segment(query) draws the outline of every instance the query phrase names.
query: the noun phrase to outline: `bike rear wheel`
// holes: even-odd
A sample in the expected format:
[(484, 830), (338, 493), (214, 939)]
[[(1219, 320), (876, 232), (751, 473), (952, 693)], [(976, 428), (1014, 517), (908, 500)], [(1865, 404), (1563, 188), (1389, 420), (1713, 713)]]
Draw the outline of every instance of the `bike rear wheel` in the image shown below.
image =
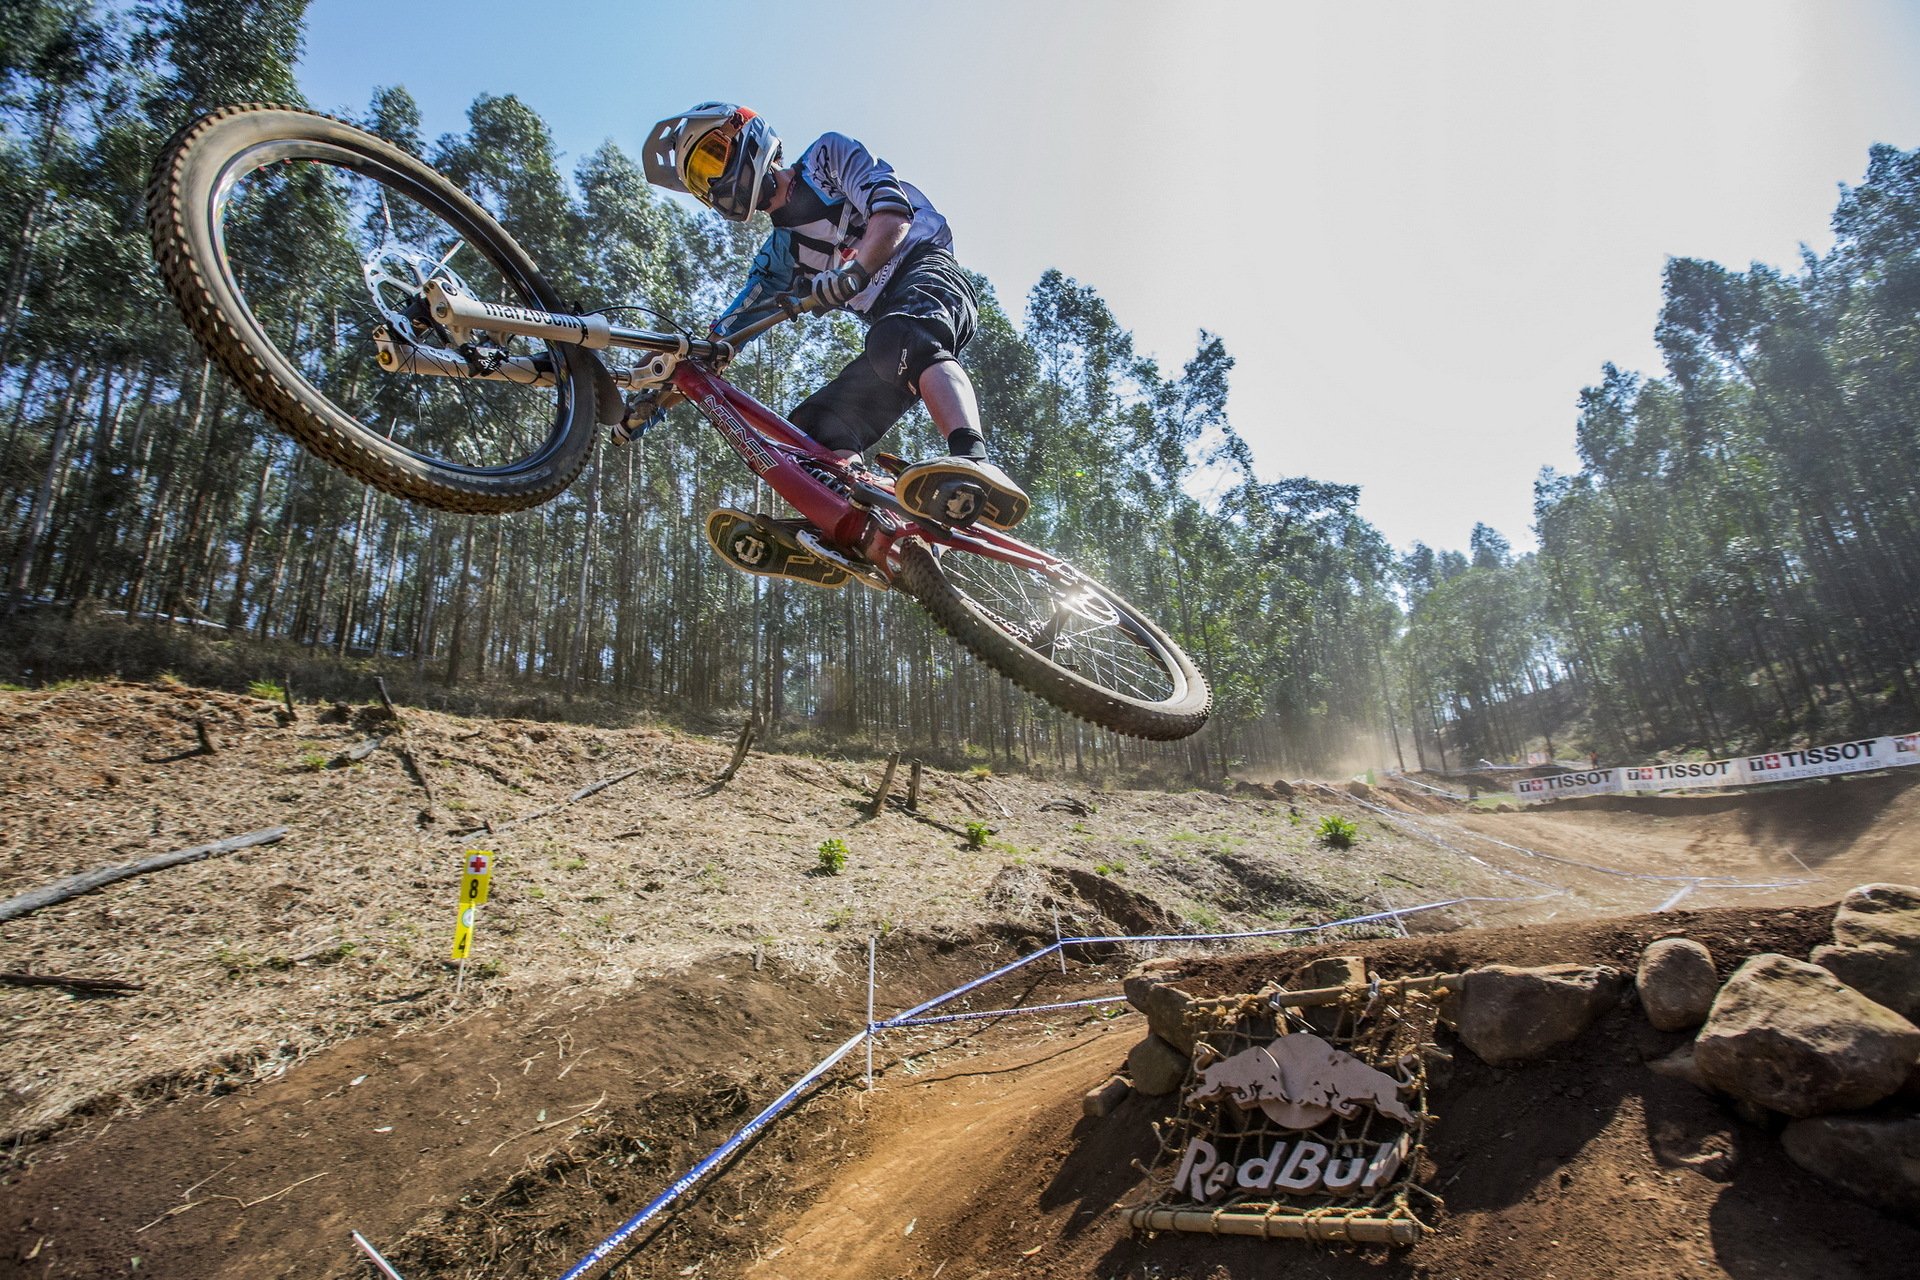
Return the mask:
[(345, 122), (289, 108), (247, 104), (213, 111), (177, 133), (157, 161), (148, 193), (149, 229), (166, 284), (203, 349), (268, 417), (321, 459), (387, 492), (439, 509), (475, 513), (519, 510), (550, 499), (571, 484), (591, 453), (596, 423), (596, 361), (571, 345), (474, 332), (455, 361), (461, 370), (501, 369), (519, 381), (390, 372), (381, 366), (381, 338), (390, 363), (461, 348), (456, 336), (434, 324), (422, 298), (429, 281), (442, 280), (477, 298), (550, 311), (565, 309), (530, 257), (486, 209), (416, 157)]
[(959, 643), (1029, 692), (1082, 719), (1123, 734), (1154, 740), (1177, 740), (1197, 732), (1207, 721), (1212, 701), (1207, 683), (1186, 654), (1163, 631), (1117, 594), (1065, 564), (1052, 574), (1031, 570), (955, 546), (933, 547), (921, 538), (906, 538), (893, 547), (900, 565), (893, 578)]

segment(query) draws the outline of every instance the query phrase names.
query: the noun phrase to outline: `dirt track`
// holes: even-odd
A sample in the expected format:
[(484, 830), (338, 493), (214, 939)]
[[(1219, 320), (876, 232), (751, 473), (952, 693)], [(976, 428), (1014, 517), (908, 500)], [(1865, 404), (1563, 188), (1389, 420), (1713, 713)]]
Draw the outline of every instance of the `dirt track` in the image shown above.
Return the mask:
[[(122, 999), (0, 987), (10, 1132), (0, 1276), (364, 1276), (350, 1228), (386, 1247), (407, 1277), (557, 1275), (862, 1023), (859, 938), (880, 933), (882, 1014), (948, 988), (1050, 938), (1052, 908), (1075, 930), (1268, 926), (1450, 897), (1517, 898), (1413, 918), (1414, 937), (1336, 943), (1410, 972), (1484, 959), (1630, 961), (1647, 938), (1684, 929), (1710, 939), (1724, 969), (1755, 949), (1805, 954), (1826, 918), (1786, 904), (1830, 902), (1854, 882), (1920, 878), (1920, 785), (1896, 776), (1807, 786), (1747, 799), (1573, 801), (1526, 813), (1461, 813), (1411, 794), (1302, 795), (1296, 816), (1274, 799), (1108, 792), (1022, 779), (934, 778), (931, 825), (897, 813), (859, 822), (860, 766), (756, 755), (736, 789), (704, 791), (725, 747), (667, 735), (473, 723), (409, 712), (407, 738), (435, 784), (433, 806), (385, 750), (358, 771), (305, 765), (368, 736), (352, 722), (282, 728), (254, 701), (169, 687), (106, 686), (0, 698), (0, 742), (11, 762), (0, 852), (0, 898), (72, 871), (190, 842), (190, 835), (324, 813), (328, 835), (122, 885), (4, 926), (0, 969), (145, 975), (148, 990)], [(1438, 1232), (1404, 1255), (1123, 1233), (1110, 1208), (1136, 1189), (1158, 1106), (1138, 1097), (1097, 1123), (1079, 1116), (1078, 1095), (1110, 1075), (1142, 1030), (1135, 1015), (1063, 1014), (888, 1036), (871, 1096), (844, 1071), (660, 1229), (615, 1274), (626, 1276), (1696, 1275), (1890, 1277), (1910, 1274), (1920, 1235), (1831, 1195), (1783, 1160), (1770, 1138), (1640, 1064), (1669, 1045), (1624, 1008), (1564, 1055), (1504, 1073), (1462, 1060), (1438, 1097)], [(449, 825), (531, 812), (634, 761), (643, 781), (488, 840), (519, 873), (489, 910), (499, 968), (452, 1007), (439, 960)], [(978, 1008), (1111, 992), (1130, 955), (1033, 968), (979, 997)], [(1215, 962), (1222, 990), (1279, 975), (1306, 952), (1265, 950)], [(1311, 823), (1337, 809), (1362, 823), (1360, 846), (1338, 857), (1312, 844)], [(837, 830), (856, 852), (846, 879), (805, 876), (811, 845)], [(193, 742), (192, 719), (212, 719), (219, 755), (165, 759)], [(1684, 890), (1679, 913), (1594, 927), (1580, 920), (1650, 910)], [(963, 819), (995, 826), (987, 848), (967, 850)], [(1091, 805), (1083, 815), (1046, 807), (1069, 793)], [(328, 868), (326, 895), (295, 869)]]

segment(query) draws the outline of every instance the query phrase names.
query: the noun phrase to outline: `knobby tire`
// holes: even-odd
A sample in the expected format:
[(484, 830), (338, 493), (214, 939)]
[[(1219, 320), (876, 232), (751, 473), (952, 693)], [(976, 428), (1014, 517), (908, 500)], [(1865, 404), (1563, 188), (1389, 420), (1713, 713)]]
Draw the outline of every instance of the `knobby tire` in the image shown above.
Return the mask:
[(941, 568), (940, 558), (923, 538), (907, 538), (894, 545), (899, 565), (894, 582), (921, 605), (948, 634), (982, 660), (1032, 694), (1077, 717), (1122, 734), (1151, 740), (1170, 741), (1188, 737), (1205, 725), (1212, 707), (1207, 683), (1187, 655), (1155, 625), (1116, 594), (1094, 583), (1102, 599), (1116, 609), (1128, 631), (1141, 641), (1141, 650), (1163, 665), (1174, 688), (1162, 700), (1135, 699), (1059, 665), (1027, 643), (955, 585)]
[(554, 396), (553, 427), (527, 454), (494, 466), (465, 465), (404, 447), (355, 418), (306, 380), (253, 314), (221, 246), (215, 195), (223, 179), (230, 184), (254, 171), (235, 163), (258, 147), (289, 143), (324, 145), (333, 163), (419, 204), (484, 255), (489, 264), (523, 293), (524, 304), (553, 312), (568, 309), (529, 256), (484, 208), (416, 157), (341, 120), (273, 104), (246, 104), (216, 109), (186, 126), (172, 138), (156, 162), (147, 194), (149, 230), (166, 285), (205, 353), (233, 378), (253, 404), (310, 452), (346, 473), (389, 493), (436, 509), (467, 513), (500, 513), (524, 509), (554, 498), (575, 479), (592, 453), (596, 430), (595, 362), (563, 344), (553, 348), (561, 385)]

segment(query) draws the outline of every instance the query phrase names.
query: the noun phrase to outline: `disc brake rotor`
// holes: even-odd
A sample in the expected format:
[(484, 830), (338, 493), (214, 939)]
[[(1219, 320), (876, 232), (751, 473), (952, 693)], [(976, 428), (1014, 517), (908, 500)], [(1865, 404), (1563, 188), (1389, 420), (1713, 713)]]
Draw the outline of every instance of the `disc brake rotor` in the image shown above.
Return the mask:
[[(377, 309), (395, 333), (411, 337), (414, 341), (438, 345), (446, 339), (428, 319), (423, 294), (428, 282), (439, 279), (475, 297), (457, 273), (447, 264), (453, 250), (443, 259), (389, 239), (376, 246), (362, 262), (362, 274)], [(474, 341), (483, 340), (477, 330)], [(454, 250), (462, 243), (455, 241)]]

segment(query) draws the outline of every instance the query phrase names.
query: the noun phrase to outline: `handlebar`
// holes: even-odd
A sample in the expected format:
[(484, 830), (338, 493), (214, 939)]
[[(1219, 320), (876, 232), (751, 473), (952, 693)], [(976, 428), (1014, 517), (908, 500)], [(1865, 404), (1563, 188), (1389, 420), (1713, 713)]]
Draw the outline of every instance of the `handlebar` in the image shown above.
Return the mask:
[(804, 313), (818, 310), (817, 300), (811, 295), (781, 295), (775, 300), (778, 310), (773, 314), (746, 326), (722, 339), (736, 350), (747, 341), (782, 323), (792, 320)]

